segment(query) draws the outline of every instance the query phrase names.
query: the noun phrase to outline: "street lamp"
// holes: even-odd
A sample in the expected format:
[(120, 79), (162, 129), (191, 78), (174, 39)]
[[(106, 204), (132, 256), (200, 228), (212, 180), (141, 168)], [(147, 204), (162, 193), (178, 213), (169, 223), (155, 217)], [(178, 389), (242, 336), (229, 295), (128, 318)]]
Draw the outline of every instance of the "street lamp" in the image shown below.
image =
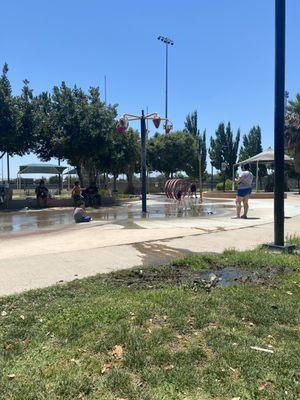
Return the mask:
[(125, 133), (130, 121), (140, 120), (141, 126), (141, 166), (142, 188), (142, 212), (147, 214), (147, 200), (146, 198), (147, 190), (146, 151), (146, 143), (147, 135), (146, 120), (152, 120), (155, 127), (159, 128), (161, 121), (165, 121), (164, 129), (168, 134), (172, 128), (172, 123), (168, 122), (165, 118), (160, 117), (158, 113), (152, 113), (144, 116), (144, 110), (142, 110), (140, 116), (129, 114), (124, 114), (119, 121), (117, 125), (117, 129), (118, 133), (123, 134)]
[(171, 39), (167, 37), (161, 36), (160, 35), (157, 39), (165, 44), (166, 52), (166, 72), (165, 95), (165, 114), (166, 124), (168, 120), (168, 47), (169, 45), (173, 46), (174, 45), (174, 41)]

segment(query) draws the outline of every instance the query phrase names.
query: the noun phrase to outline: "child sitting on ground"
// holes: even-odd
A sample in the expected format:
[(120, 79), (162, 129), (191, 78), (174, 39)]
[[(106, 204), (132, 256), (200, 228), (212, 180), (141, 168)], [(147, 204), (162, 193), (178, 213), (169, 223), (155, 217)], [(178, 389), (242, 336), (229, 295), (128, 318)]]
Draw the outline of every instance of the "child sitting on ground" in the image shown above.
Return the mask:
[(74, 209), (74, 214), (73, 212), (74, 219), (76, 223), (86, 222), (90, 222), (92, 219), (90, 216), (86, 215), (85, 207), (85, 203), (83, 201), (81, 202), (80, 202), (79, 206)]

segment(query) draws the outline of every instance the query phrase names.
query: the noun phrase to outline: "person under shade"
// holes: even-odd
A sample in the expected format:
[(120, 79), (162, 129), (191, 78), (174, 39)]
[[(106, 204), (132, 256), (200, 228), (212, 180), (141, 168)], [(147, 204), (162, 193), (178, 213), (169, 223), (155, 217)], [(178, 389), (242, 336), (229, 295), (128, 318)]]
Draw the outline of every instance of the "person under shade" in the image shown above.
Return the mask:
[(47, 207), (47, 202), (49, 193), (48, 189), (45, 185), (45, 183), (43, 179), (41, 181), (40, 179), (39, 185), (36, 187), (35, 192), (36, 194), (38, 207)]
[(79, 181), (75, 181), (74, 186), (72, 190), (72, 196), (74, 203), (74, 205), (75, 207), (80, 204), (81, 201), (83, 200), (82, 191)]
[(75, 207), (73, 215), (74, 217), (75, 223), (89, 222), (93, 219), (90, 216), (86, 215), (85, 203), (82, 200), (79, 205), (78, 207)]

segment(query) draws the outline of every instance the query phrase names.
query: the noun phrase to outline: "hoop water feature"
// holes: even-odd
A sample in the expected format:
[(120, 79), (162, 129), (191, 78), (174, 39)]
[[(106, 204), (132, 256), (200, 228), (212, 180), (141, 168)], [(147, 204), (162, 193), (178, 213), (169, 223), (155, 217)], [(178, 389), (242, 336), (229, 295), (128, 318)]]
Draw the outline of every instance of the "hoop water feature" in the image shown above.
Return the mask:
[(186, 180), (182, 179), (170, 179), (166, 181), (165, 188), (164, 188), (167, 198), (171, 198), (174, 199), (179, 200), (187, 196), (189, 192), (190, 186), (190, 185)]

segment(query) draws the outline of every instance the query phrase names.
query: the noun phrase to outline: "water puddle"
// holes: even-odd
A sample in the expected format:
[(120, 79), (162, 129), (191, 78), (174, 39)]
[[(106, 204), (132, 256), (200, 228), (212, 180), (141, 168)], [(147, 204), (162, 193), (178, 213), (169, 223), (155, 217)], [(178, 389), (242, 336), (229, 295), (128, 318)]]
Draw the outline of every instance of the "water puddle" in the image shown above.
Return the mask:
[[(232, 212), (232, 207), (225, 203), (214, 203), (210, 201), (209, 203), (200, 204), (192, 200), (186, 200), (181, 203), (175, 202), (165, 198), (164, 196), (149, 196), (148, 205), (148, 214), (144, 216), (141, 212), (141, 202), (139, 201), (125, 203), (119, 206), (109, 207), (101, 207), (98, 209), (88, 209), (87, 213), (92, 216), (94, 221), (114, 223), (121, 225), (126, 229), (142, 229), (133, 221), (144, 219), (150, 219), (163, 220), (173, 218), (192, 218), (222, 216)], [(59, 229), (74, 225), (73, 212), (73, 208), (66, 208), (56, 209), (36, 210), (25, 209), (20, 211), (4, 212), (0, 212), (0, 235), (4, 235), (18, 233), (26, 233), (35, 232), (52, 229)]]

